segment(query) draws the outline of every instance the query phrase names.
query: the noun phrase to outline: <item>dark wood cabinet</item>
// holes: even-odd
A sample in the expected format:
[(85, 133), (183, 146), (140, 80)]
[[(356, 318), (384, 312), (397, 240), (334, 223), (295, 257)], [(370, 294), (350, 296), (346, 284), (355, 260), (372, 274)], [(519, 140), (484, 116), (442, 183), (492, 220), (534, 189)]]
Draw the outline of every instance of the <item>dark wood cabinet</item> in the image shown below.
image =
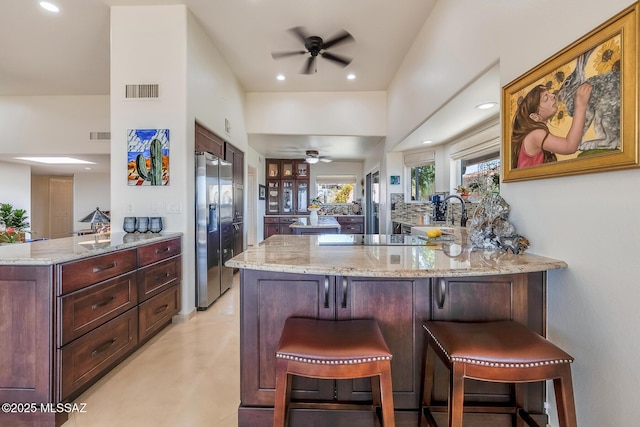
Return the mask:
[(309, 196), (309, 183), (310, 165), (306, 163), (303, 159), (266, 159), (266, 193), (265, 215), (295, 215), (308, 214)]
[[(241, 401), (238, 414), (238, 425), (255, 427), (271, 425), (275, 385), (275, 349), (286, 318), (293, 316), (334, 319), (373, 318), (377, 320), (392, 353), (392, 379), (397, 425), (416, 426), (418, 420), (424, 336), (422, 321), (429, 319), (452, 320), (485, 320), (505, 318), (519, 319), (539, 333), (544, 333), (544, 272), (535, 273), (493, 276), (453, 278), (375, 278), (292, 274), (242, 269), (241, 274)], [(366, 380), (318, 380), (296, 377), (292, 389), (292, 398), (306, 398), (370, 401), (370, 382)], [(510, 386), (469, 382), (466, 398), (478, 401), (495, 401), (505, 399)], [(327, 425), (335, 420), (333, 411), (316, 411), (302, 414), (292, 410), (291, 427), (306, 425)], [(540, 383), (527, 390), (526, 401), (530, 411), (538, 422), (544, 425), (545, 419), (543, 406), (544, 384)], [(475, 414), (469, 426), (505, 426), (511, 421), (498, 414)], [(446, 396), (448, 374), (439, 366), (436, 388), (437, 397)], [(358, 414), (349, 419), (349, 426), (370, 426), (370, 415), (365, 414), (361, 419)]]
[(195, 124), (195, 152), (207, 152), (213, 154), (219, 158), (223, 158), (224, 152), (224, 140), (214, 133), (204, 127), (198, 123)]
[(234, 256), (244, 251), (244, 240), (243, 236), (244, 230), (243, 224), (244, 204), (244, 153), (236, 147), (226, 141), (225, 146), (225, 160), (232, 162), (233, 211), (233, 217), (232, 221), (234, 225), (233, 230), (233, 244)]
[(364, 217), (360, 216), (337, 216), (336, 219), (341, 226), (340, 231), (341, 234), (364, 234)]
[[(169, 323), (180, 307), (181, 255), (181, 237), (161, 241), (58, 264), (45, 266), (33, 265), (13, 266), (0, 264), (0, 301), (4, 301), (0, 315), (0, 339), (3, 344), (0, 351), (0, 398), (1, 402), (54, 404), (72, 401), (157, 332)], [(68, 418), (64, 413), (35, 412), (27, 414), (0, 413), (0, 425), (18, 425), (59, 426)]]
[(290, 227), (291, 223), (295, 222), (298, 217), (275, 216), (265, 216), (264, 219), (264, 237), (265, 239), (273, 235), (278, 234), (294, 234), (293, 230)]

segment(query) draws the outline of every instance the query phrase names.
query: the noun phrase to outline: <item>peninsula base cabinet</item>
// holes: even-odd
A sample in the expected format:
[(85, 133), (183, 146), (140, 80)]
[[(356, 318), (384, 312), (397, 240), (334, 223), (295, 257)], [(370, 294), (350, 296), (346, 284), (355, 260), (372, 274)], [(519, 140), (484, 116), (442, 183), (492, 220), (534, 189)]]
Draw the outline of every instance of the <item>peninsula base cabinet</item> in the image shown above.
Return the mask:
[[(293, 274), (241, 269), (241, 402), (238, 412), (238, 426), (243, 427), (272, 426), (275, 385), (275, 351), (285, 320), (291, 316), (331, 319), (375, 318), (392, 352), (392, 383), (397, 426), (418, 426), (424, 338), (423, 320), (484, 320), (517, 319), (540, 334), (544, 333), (545, 285), (543, 272), (508, 275), (454, 278), (376, 278)], [(370, 381), (366, 379), (336, 381), (294, 377), (291, 399), (306, 399), (371, 401)], [(297, 410), (292, 409), (290, 426), (371, 426), (371, 413), (366, 411)], [(468, 380), (465, 399), (478, 402), (504, 402), (510, 399), (510, 386)], [(526, 406), (538, 423), (544, 426), (547, 420), (544, 414), (544, 383), (538, 383), (526, 388)], [(511, 417), (503, 414), (470, 414), (465, 420), (465, 426), (511, 427)], [(445, 406), (448, 390), (448, 373), (440, 363), (437, 367), (434, 397)], [(440, 426), (446, 426), (446, 413), (444, 409), (434, 415)]]
[(179, 284), (181, 280), (181, 238), (161, 241), (56, 265), (4, 265), (0, 266), (0, 374), (0, 402), (11, 404), (10, 410), (0, 413), (0, 427), (10, 426), (49, 427), (59, 426), (67, 420), (68, 414), (53, 410), (57, 404), (71, 402), (100, 378), (170, 322), (179, 309)]

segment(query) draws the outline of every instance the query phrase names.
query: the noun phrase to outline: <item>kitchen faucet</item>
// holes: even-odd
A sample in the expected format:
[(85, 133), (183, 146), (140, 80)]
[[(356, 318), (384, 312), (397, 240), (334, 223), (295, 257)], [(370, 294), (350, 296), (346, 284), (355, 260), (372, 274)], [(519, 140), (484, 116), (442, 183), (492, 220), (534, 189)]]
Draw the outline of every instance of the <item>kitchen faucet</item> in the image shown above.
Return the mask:
[[(446, 202), (451, 198), (457, 198), (461, 203), (461, 215), (460, 226), (465, 227), (467, 222), (468, 218), (466, 210), (466, 205), (464, 199), (458, 195), (454, 194), (445, 197), (443, 202), (446, 207)], [(453, 211), (451, 217), (452, 225), (454, 225)]]

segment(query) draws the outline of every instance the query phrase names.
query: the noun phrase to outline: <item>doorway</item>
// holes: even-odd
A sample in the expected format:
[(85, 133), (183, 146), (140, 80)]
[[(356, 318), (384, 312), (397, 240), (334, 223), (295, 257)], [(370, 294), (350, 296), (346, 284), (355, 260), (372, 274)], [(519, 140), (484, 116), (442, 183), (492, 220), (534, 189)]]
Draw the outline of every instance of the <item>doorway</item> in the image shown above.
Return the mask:
[(52, 239), (71, 236), (73, 233), (73, 179), (64, 177), (56, 178), (49, 178), (49, 232)]
[(367, 234), (379, 234), (379, 217), (378, 213), (379, 207), (379, 193), (380, 189), (379, 170), (366, 175), (366, 212), (365, 217), (366, 227), (365, 229)]

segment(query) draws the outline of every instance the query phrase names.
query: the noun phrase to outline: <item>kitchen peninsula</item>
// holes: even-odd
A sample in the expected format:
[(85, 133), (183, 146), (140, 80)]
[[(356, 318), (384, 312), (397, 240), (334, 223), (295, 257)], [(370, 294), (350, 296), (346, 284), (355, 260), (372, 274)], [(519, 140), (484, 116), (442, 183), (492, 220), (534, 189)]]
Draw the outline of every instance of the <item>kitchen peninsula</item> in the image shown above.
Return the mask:
[(0, 414), (0, 426), (60, 426), (67, 418), (67, 413), (46, 409), (48, 404), (55, 409), (59, 403), (70, 402), (169, 323), (180, 307), (181, 257), (182, 248), (181, 233), (117, 233), (88, 235), (0, 246), (0, 389), (0, 402), (11, 405)]
[[(544, 336), (546, 327), (546, 270), (567, 268), (565, 262), (531, 254), (515, 255), (502, 251), (474, 250), (468, 245), (466, 229), (455, 228), (455, 242), (442, 242), (432, 247), (416, 236), (318, 235), (297, 236), (275, 235), (228, 261), (226, 265), (241, 269), (241, 402), (238, 412), (238, 426), (243, 427), (271, 426), (275, 385), (275, 350), (285, 319), (292, 316), (330, 319), (373, 318), (377, 320), (393, 354), (392, 369), (396, 426), (417, 426), (423, 345), (422, 321), (429, 319), (471, 321), (515, 319)], [(295, 378), (292, 397), (325, 400), (370, 400), (369, 382), (362, 380), (342, 380), (338, 381)], [(371, 422), (370, 413), (318, 410), (301, 412), (294, 409), (291, 413), (290, 426), (333, 425), (368, 426)], [(467, 388), (470, 398), (480, 401), (509, 401), (510, 385), (473, 382)], [(545, 388), (543, 383), (526, 384), (525, 407), (542, 426), (548, 418), (544, 413)], [(511, 416), (506, 414), (473, 414), (468, 417), (469, 425), (511, 426)], [(448, 377), (442, 365), (438, 371), (434, 392), (435, 399), (445, 404), (448, 391)], [(436, 413), (436, 420), (444, 426), (447, 413)]]

